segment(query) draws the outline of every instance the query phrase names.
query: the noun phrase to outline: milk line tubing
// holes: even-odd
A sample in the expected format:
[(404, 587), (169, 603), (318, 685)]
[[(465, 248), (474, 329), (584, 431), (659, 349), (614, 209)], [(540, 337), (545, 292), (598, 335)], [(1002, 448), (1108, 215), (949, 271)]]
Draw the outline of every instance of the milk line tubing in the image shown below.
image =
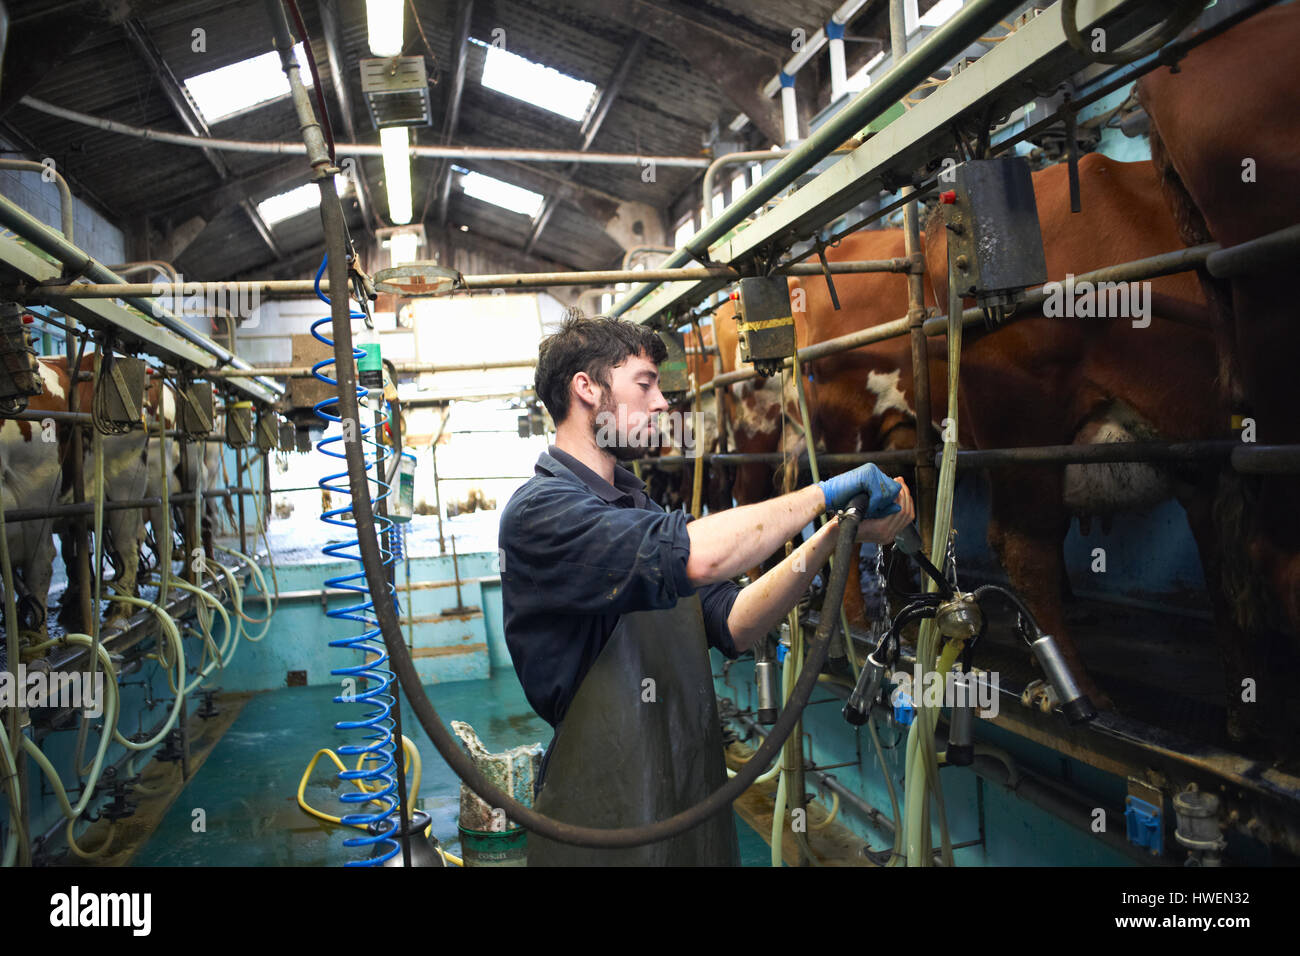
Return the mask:
[[(102, 644), (114, 654), (121, 654), (142, 641), (153, 636), (156, 616), (147, 611), (143, 610), (136, 613), (141, 616), (141, 625), (132, 625), (125, 631), (104, 637)], [(74, 670), (87, 655), (87, 649), (79, 646), (69, 646), (60, 653), (52, 653), (46, 660), (53, 673)], [(195, 599), (190, 593), (177, 591), (162, 609), (171, 617), (178, 620), (188, 615)], [(231, 571), (242, 584), (246, 584), (251, 572), (238, 565)], [(219, 579), (214, 575), (211, 583), (203, 588), (216, 597), (221, 587)]]

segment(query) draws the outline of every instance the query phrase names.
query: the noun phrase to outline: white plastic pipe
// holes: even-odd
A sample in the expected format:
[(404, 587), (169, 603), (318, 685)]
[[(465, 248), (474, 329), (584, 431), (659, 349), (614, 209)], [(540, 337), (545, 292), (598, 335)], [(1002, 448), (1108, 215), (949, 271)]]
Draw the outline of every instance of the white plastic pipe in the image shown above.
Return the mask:
[(793, 84), (793, 76), (790, 83), (781, 87), (784, 145), (788, 148), (800, 141), (796, 91)]
[(845, 94), (847, 82), (847, 76), (844, 41), (842, 37), (829, 40), (829, 51), (831, 90), (831, 102), (836, 102)]
[[(801, 47), (783, 66), (781, 72), (793, 76), (828, 42), (825, 29), (819, 29), (815, 34), (807, 39)], [(846, 0), (830, 17), (831, 21), (837, 24), (844, 25), (866, 4), (867, 0)], [(773, 97), (781, 86), (781, 73), (777, 73), (764, 87), (764, 96)]]

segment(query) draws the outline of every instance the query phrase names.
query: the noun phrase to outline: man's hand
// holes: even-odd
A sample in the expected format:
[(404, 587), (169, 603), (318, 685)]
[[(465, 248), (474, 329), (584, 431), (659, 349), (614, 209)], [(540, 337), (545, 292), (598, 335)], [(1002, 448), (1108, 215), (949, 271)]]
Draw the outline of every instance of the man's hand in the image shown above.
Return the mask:
[(907, 486), (901, 477), (895, 477), (899, 490), (894, 502), (901, 508), (898, 512), (879, 519), (863, 519), (858, 528), (857, 540), (861, 542), (869, 542), (881, 545), (892, 543), (899, 532), (914, 520), (915, 514), (914, 506)]
[(866, 517), (877, 519), (898, 513), (899, 507), (895, 500), (902, 483), (890, 479), (874, 463), (867, 463), (852, 470), (817, 483), (824, 496), (827, 512), (843, 509), (855, 495), (865, 493), (870, 497)]

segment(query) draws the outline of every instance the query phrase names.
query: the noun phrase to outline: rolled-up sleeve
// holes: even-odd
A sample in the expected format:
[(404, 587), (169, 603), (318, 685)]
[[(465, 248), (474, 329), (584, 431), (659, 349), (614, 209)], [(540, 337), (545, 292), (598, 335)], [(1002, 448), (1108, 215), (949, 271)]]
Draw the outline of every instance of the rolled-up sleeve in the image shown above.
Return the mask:
[(523, 500), (503, 514), (499, 543), (502, 549), (503, 574), (519, 574), (525, 587), (515, 591), (516, 598), (559, 613), (607, 614), (671, 608), (680, 598), (696, 592), (685, 571), (690, 549), (684, 513), (613, 507), (566, 481), (542, 482)]
[(741, 588), (732, 581), (724, 581), (702, 587), (697, 591), (701, 602), (708, 643), (730, 659), (735, 659), (739, 656), (729, 626), (729, 616)]

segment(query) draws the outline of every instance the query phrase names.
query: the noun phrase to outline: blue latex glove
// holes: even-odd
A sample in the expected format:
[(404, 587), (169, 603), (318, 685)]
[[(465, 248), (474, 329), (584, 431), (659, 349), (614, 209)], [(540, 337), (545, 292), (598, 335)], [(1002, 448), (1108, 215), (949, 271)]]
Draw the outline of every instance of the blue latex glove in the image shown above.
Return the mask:
[(853, 497), (861, 493), (867, 493), (870, 497), (866, 517), (872, 519), (882, 518), (900, 511), (902, 506), (894, 501), (901, 489), (900, 484), (887, 476), (874, 464), (868, 463), (845, 473), (834, 476), (818, 483), (824, 494), (828, 511), (836, 511), (846, 506)]

